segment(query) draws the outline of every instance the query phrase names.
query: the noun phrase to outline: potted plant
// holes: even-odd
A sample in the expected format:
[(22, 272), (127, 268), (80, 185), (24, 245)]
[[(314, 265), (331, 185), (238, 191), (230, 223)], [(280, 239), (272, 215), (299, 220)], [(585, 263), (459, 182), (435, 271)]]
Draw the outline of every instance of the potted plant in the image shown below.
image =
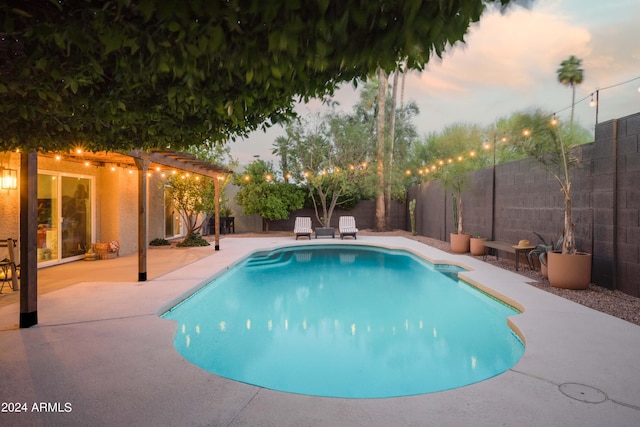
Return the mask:
[(554, 251), (560, 251), (562, 247), (562, 242), (563, 240), (562, 235), (555, 244), (553, 242), (547, 243), (543, 237), (539, 233), (533, 232), (541, 240), (542, 244), (538, 244), (534, 249), (529, 252), (528, 256), (530, 265), (535, 265), (535, 261), (536, 257), (539, 260), (541, 273), (544, 277), (548, 279), (548, 270), (547, 263), (548, 253)]
[(591, 282), (591, 254), (578, 251), (575, 246), (575, 227), (572, 215), (571, 182), (570, 168), (579, 162), (572, 152), (572, 148), (578, 144), (575, 135), (569, 127), (568, 131), (560, 125), (557, 120), (550, 120), (548, 115), (536, 110), (534, 114), (523, 114), (520, 118), (520, 123), (523, 127), (523, 138), (518, 139), (525, 153), (536, 159), (551, 173), (558, 183), (564, 198), (564, 219), (562, 247), (561, 251), (547, 251), (547, 262), (549, 281), (553, 287), (572, 289), (586, 289)]
[(455, 253), (465, 253), (469, 252), (471, 235), (463, 232), (463, 212), (462, 193), (467, 183), (465, 174), (452, 167), (443, 174), (445, 188), (451, 191), (453, 207), (454, 232), (450, 233), (450, 243), (451, 251)]
[(482, 237), (478, 234), (474, 234), (470, 239), (470, 251), (472, 255), (477, 256), (484, 255), (487, 249), (484, 245), (484, 243), (487, 239), (486, 237)]
[(451, 244), (451, 252), (462, 254), (469, 252), (470, 247), (471, 235), (464, 232), (462, 218), (462, 191), (467, 187), (467, 175), (464, 173), (467, 172), (456, 166), (448, 166), (442, 176), (445, 189), (451, 192), (451, 198), (453, 206), (453, 223), (456, 228), (454, 232), (449, 235)]

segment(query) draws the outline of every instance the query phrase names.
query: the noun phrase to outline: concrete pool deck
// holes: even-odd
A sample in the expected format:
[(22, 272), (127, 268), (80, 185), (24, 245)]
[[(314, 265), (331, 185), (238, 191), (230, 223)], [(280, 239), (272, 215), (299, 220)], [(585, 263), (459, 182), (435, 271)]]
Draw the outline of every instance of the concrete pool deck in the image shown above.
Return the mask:
[[(640, 327), (577, 304), (525, 284), (529, 279), (464, 255), (452, 255), (403, 237), (359, 236), (357, 240), (295, 240), (291, 237), (237, 238), (222, 239), (220, 251), (197, 257), (187, 265), (143, 283), (137, 282), (87, 281), (44, 294), (39, 299), (39, 325), (25, 330), (0, 330), (0, 425), (21, 426), (51, 425), (224, 426), (497, 426), (640, 426)], [(197, 368), (182, 358), (172, 346), (176, 324), (157, 316), (177, 298), (255, 250), (287, 245), (300, 245), (322, 243), (369, 243), (412, 250), (436, 261), (455, 262), (473, 269), (468, 277), (521, 304), (527, 311), (511, 319), (527, 339), (524, 357), (510, 370), (486, 381), (449, 391), (392, 399), (344, 399), (315, 397), (278, 392), (221, 378)], [(17, 322), (17, 303), (0, 308), (0, 326)], [(7, 414), (18, 405), (27, 412)]]

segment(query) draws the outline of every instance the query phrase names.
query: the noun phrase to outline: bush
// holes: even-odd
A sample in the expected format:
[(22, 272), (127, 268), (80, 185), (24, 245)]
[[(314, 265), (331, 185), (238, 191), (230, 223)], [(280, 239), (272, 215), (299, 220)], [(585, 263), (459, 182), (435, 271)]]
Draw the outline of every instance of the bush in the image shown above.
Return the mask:
[(199, 233), (191, 233), (181, 242), (175, 246), (182, 247), (188, 247), (205, 246), (209, 246), (209, 242), (202, 238)]
[(160, 238), (154, 238), (154, 239), (150, 241), (149, 245), (152, 246), (165, 246), (170, 245), (170, 242), (168, 240)]

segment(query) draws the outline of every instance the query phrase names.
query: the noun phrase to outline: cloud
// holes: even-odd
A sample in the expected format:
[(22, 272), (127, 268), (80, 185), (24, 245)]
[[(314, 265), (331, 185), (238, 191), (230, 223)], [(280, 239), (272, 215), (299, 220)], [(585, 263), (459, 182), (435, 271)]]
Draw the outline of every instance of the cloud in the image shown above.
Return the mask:
[(517, 89), (536, 84), (542, 78), (555, 81), (557, 65), (571, 54), (581, 57), (588, 56), (590, 49), (590, 33), (584, 28), (570, 24), (567, 20), (547, 9), (534, 9), (530, 11), (519, 8), (503, 14), (494, 11), (483, 16), (479, 23), (473, 27), (467, 37), (467, 43), (457, 45), (445, 55), (443, 60), (429, 65), (427, 69), (420, 77), (416, 90), (438, 97), (448, 97), (453, 92), (464, 93), (472, 91), (477, 87), (488, 86)]
[[(410, 72), (406, 78), (405, 101), (415, 101), (420, 109), (420, 114), (414, 121), (421, 134), (440, 130), (453, 123), (462, 122), (486, 125), (498, 118), (532, 107), (540, 107), (551, 112), (558, 112), (561, 119), (569, 119), (572, 90), (558, 83), (556, 72), (562, 61), (572, 55), (582, 59), (585, 72), (584, 82), (576, 89), (576, 100), (587, 98), (575, 106), (576, 121), (593, 130), (596, 109), (589, 106), (590, 94), (596, 90), (620, 83), (640, 76), (640, 27), (637, 23), (640, 7), (639, 0), (536, 0), (529, 10), (514, 6), (505, 15), (495, 11), (486, 13), (465, 38), (467, 43), (458, 45), (445, 54), (443, 61), (433, 60), (423, 73)], [(627, 84), (600, 91), (599, 122), (638, 112), (640, 79)], [(267, 133), (255, 132), (249, 139), (257, 144), (245, 147), (242, 142), (237, 143), (236, 152), (242, 151), (245, 160), (253, 160), (252, 155), (259, 154), (264, 158), (270, 157), (271, 144), (279, 128), (274, 128)], [(341, 103), (337, 110), (348, 112), (358, 99), (358, 93), (349, 85), (344, 85), (336, 94), (335, 99)], [(317, 102), (296, 107), (302, 116), (326, 109)]]

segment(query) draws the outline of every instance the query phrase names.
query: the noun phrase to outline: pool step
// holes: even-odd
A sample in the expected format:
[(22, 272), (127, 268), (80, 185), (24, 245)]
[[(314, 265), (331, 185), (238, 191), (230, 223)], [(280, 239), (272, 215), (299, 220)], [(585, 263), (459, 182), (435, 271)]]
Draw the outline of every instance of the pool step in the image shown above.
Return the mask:
[(259, 267), (270, 266), (283, 265), (289, 263), (292, 259), (291, 252), (279, 252), (277, 253), (269, 253), (264, 256), (258, 256), (251, 259), (247, 262), (246, 267)]
[(453, 280), (457, 281), (458, 279), (458, 273), (464, 271), (465, 271), (465, 269), (458, 266), (450, 265), (435, 265), (434, 268), (437, 272), (441, 273), (450, 278)]

